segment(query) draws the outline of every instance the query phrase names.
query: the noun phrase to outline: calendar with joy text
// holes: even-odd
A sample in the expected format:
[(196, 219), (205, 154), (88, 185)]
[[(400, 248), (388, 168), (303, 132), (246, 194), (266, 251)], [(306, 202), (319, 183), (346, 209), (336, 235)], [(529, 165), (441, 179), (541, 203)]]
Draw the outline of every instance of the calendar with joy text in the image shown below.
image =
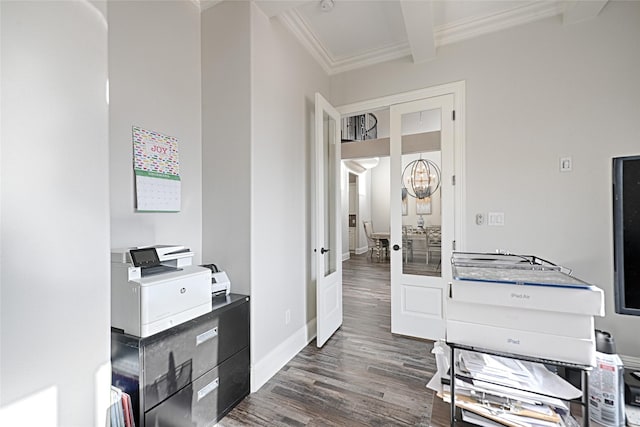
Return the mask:
[(134, 166), (136, 193), (136, 207), (137, 211), (158, 212), (179, 212), (181, 205), (181, 185), (179, 169), (178, 142), (177, 138), (161, 134), (157, 132), (146, 130), (139, 127), (133, 127)]

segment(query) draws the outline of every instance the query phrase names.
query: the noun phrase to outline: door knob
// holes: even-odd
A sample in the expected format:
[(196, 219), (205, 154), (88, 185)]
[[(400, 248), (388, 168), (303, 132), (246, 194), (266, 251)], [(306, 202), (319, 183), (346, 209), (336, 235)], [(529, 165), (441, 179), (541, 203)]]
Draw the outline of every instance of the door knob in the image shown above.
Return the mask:
[(393, 244), (393, 249), (394, 251), (398, 251), (400, 248), (400, 246), (396, 244), (394, 246)]
[(324, 256), (325, 253), (330, 251), (330, 249), (321, 248), (321, 252), (320, 250), (321, 254), (323, 254)]

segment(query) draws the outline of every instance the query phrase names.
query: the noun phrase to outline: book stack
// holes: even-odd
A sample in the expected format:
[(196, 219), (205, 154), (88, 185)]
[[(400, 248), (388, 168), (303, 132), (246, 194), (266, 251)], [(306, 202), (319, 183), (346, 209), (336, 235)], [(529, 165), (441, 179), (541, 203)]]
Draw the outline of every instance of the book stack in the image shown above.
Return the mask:
[[(582, 392), (546, 368), (543, 364), (469, 351), (459, 350), (456, 354), (457, 358), (456, 371), (456, 394), (455, 404), (461, 411), (463, 420), (470, 423), (483, 426), (532, 427), (551, 427), (578, 426), (576, 420), (571, 416), (568, 401), (582, 397)], [(438, 372), (427, 386), (438, 392), (438, 396), (446, 402), (451, 404), (450, 379), (447, 374), (441, 375), (447, 368), (438, 366)], [(436, 347), (445, 347), (444, 343), (436, 343)], [(436, 357), (437, 362), (443, 358)], [(440, 355), (447, 354), (443, 350)]]
[(116, 387), (112, 386), (111, 389), (110, 422), (111, 427), (135, 427), (135, 423), (133, 415), (133, 411), (130, 396), (126, 393)]

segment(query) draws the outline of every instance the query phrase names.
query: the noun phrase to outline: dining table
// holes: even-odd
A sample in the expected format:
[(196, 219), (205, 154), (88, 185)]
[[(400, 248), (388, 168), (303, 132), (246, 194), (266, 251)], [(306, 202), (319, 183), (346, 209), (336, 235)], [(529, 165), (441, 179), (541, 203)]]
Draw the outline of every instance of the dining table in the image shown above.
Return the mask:
[[(417, 247), (425, 251), (429, 251), (428, 233), (424, 230), (416, 230), (414, 229), (403, 234), (403, 242), (411, 242), (411, 249), (415, 249)], [(372, 233), (372, 238), (375, 240), (378, 247), (380, 249), (384, 247), (384, 241), (390, 242), (390, 232), (386, 231), (387, 232), (376, 232)], [(387, 243), (387, 247), (389, 247), (391, 243)], [(438, 244), (441, 242), (437, 242)], [(406, 256), (405, 259), (406, 262)]]

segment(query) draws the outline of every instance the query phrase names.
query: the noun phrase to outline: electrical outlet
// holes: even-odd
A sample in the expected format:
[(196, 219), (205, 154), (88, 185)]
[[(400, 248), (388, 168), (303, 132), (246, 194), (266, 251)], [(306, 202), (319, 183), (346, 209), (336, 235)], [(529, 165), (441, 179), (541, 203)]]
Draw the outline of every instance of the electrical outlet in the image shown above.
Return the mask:
[(291, 318), (291, 314), (290, 309), (287, 309), (285, 312), (285, 325), (288, 325), (290, 322)]
[(560, 171), (563, 172), (571, 172), (572, 170), (572, 158), (570, 157), (564, 157), (560, 158)]
[(475, 220), (477, 225), (482, 225), (485, 223), (485, 219), (483, 214), (479, 213), (477, 215), (476, 213)]

